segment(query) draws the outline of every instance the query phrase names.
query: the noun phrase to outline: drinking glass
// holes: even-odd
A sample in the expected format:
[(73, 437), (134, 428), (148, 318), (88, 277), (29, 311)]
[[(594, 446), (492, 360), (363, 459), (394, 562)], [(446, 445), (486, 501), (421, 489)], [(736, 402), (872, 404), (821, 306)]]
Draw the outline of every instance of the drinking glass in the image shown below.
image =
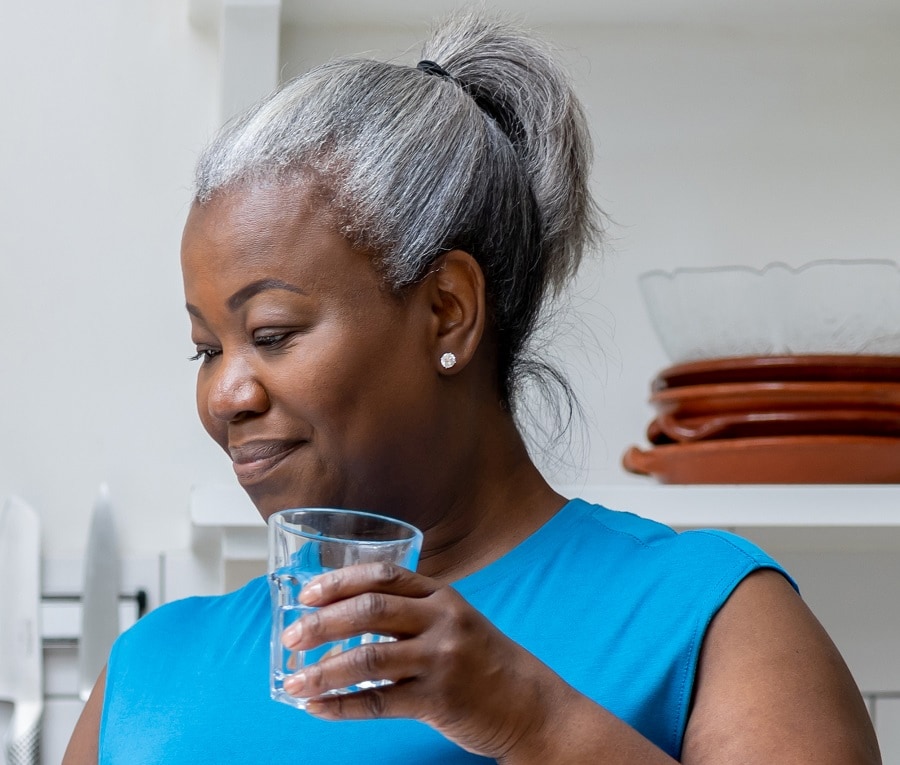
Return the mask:
[[(330, 508), (299, 508), (277, 512), (268, 518), (269, 581), (272, 603), (272, 626), (270, 660), (270, 692), (273, 699), (301, 709), (305, 709), (308, 699), (291, 696), (284, 690), (283, 681), (288, 676), (328, 655), (332, 655), (366, 643), (392, 641), (391, 637), (366, 633), (345, 640), (329, 642), (307, 650), (294, 651), (286, 649), (281, 642), (281, 633), (300, 617), (315, 609), (300, 603), (300, 592), (309, 580), (322, 573), (351, 565), (374, 562), (390, 562), (414, 571), (424, 535), (413, 525), (384, 516), (359, 511)], [(374, 678), (330, 693), (345, 693), (390, 682)]]

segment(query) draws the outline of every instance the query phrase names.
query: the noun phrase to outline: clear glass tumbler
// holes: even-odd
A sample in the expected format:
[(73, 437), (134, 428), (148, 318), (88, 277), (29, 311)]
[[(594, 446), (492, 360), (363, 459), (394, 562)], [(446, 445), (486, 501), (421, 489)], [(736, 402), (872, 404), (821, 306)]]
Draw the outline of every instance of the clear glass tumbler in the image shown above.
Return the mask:
[[(346, 640), (327, 643), (305, 651), (290, 651), (281, 644), (281, 633), (305, 613), (315, 609), (300, 604), (300, 592), (308, 581), (318, 574), (350, 565), (384, 561), (415, 570), (423, 539), (422, 532), (406, 522), (366, 512), (329, 508), (299, 508), (277, 512), (268, 518), (269, 562), (268, 573), (272, 604), (272, 627), (270, 661), (270, 691), (273, 699), (301, 709), (305, 708), (308, 699), (291, 696), (284, 691), (283, 682), (286, 677), (327, 655), (332, 655), (366, 643), (391, 641), (391, 637), (368, 634), (359, 635)], [(333, 693), (344, 693), (384, 684), (389, 681), (373, 679)]]

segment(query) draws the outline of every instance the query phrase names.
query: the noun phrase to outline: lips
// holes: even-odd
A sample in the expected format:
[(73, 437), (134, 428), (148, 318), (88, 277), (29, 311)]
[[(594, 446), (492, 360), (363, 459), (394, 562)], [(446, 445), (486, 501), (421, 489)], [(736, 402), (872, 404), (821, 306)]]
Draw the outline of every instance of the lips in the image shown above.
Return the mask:
[(234, 472), (242, 485), (254, 484), (262, 480), (284, 460), (306, 441), (265, 440), (249, 442), (237, 445), (230, 445), (228, 449), (232, 459)]

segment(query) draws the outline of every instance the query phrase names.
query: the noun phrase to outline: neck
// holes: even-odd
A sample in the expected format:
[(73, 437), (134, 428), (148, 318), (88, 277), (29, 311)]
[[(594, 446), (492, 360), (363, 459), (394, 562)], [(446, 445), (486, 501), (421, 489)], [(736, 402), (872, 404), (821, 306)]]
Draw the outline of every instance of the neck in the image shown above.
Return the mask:
[(443, 583), (455, 581), (482, 568), (502, 556), (546, 523), (567, 500), (552, 489), (532, 462), (511, 417), (504, 413), (501, 422), (493, 423), (494, 427), (483, 428), (481, 432), (491, 434), (479, 448), (474, 449), (461, 470), (453, 471), (457, 477), (462, 475), (470, 478), (463, 490), (458, 486), (451, 488), (452, 500), (441, 502), (443, 510), (438, 520), (425, 530), (425, 540), (418, 571)]

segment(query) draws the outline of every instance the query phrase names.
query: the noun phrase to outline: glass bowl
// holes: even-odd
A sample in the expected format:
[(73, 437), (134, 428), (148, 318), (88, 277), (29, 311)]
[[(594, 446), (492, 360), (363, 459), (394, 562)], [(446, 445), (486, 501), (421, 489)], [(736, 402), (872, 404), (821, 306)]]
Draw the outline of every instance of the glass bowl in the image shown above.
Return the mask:
[(650, 319), (663, 347), (673, 363), (713, 358), (807, 354), (847, 354), (900, 355), (900, 266), (891, 260), (816, 260), (795, 268), (777, 261), (758, 269), (742, 266), (731, 266), (650, 271), (639, 276), (639, 285)]

